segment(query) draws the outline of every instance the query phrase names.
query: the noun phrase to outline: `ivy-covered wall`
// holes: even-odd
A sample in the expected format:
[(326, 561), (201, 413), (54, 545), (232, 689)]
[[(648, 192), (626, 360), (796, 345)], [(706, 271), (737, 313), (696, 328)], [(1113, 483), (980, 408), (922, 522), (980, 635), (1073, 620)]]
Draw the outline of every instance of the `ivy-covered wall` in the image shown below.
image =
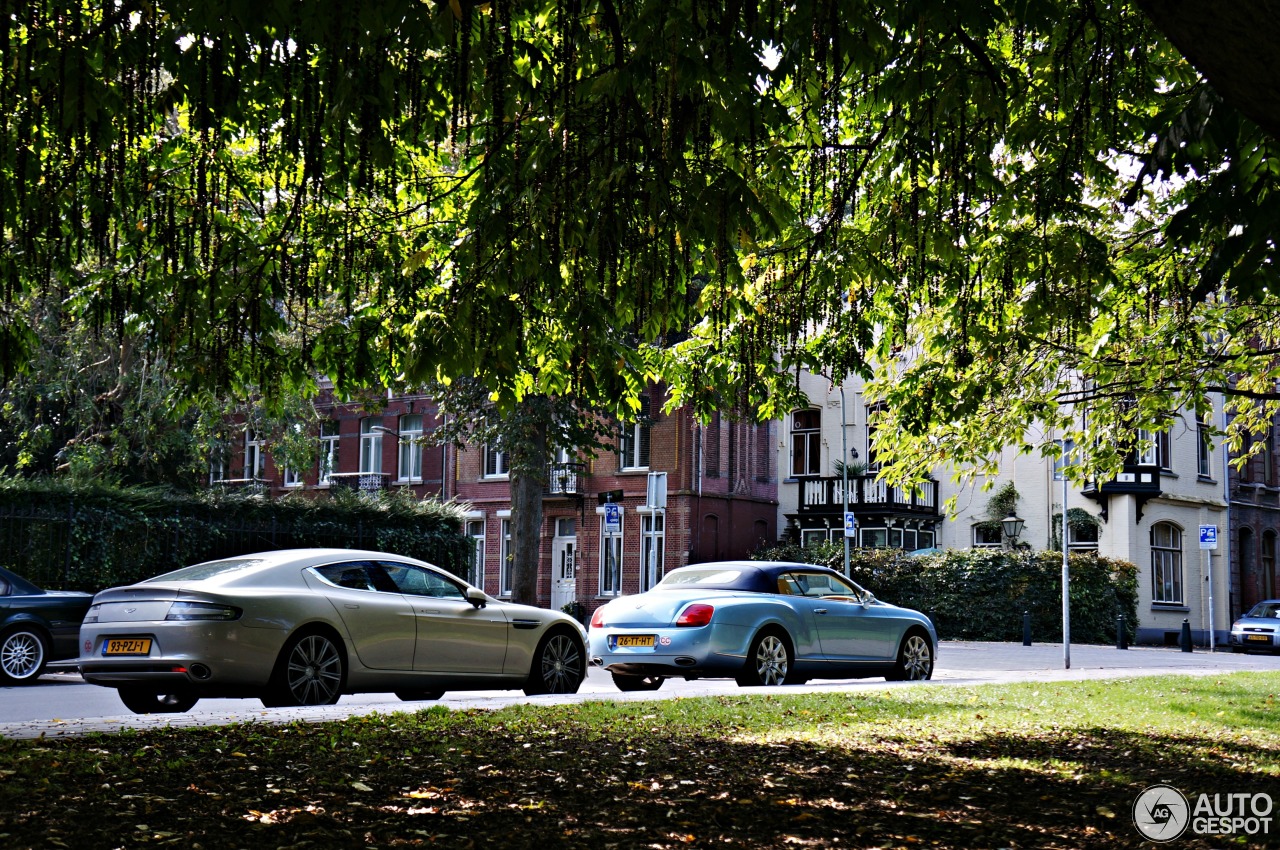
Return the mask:
[(48, 588), (92, 591), (133, 582), (196, 562), (266, 550), (312, 547), (362, 548), (390, 552), (431, 562), (456, 573), (461, 572), (471, 544), (462, 533), (461, 510), (457, 504), (415, 499), (411, 493), (394, 491), (372, 497), (349, 491), (335, 491), (330, 499), (287, 498), (278, 500), (214, 493), (190, 498), (152, 489), (72, 486), (61, 482), (0, 478), (0, 564)]
[[(850, 577), (887, 602), (919, 610), (931, 616), (941, 639), (1004, 641), (1022, 641), (1024, 611), (1031, 614), (1033, 641), (1058, 642), (1062, 639), (1061, 553), (968, 549), (945, 550), (925, 556), (909, 556), (899, 550), (854, 550), (850, 553)], [(1137, 608), (1137, 568), (1133, 564), (1086, 553), (1069, 556), (1071, 633), (1073, 643), (1115, 643), (1117, 614), (1123, 614), (1128, 640), (1134, 640)], [(753, 555), (758, 560), (798, 561), (843, 569), (843, 547), (837, 543), (804, 548), (792, 545), (766, 548)]]

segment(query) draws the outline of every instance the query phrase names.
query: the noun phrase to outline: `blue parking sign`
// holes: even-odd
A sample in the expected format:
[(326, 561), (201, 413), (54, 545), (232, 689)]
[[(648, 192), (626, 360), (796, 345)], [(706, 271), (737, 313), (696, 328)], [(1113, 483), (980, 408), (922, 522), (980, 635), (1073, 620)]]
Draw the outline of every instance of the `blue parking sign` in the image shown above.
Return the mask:
[(844, 517), (844, 536), (850, 538), (856, 537), (856, 518), (854, 512), (845, 512)]
[(616, 504), (606, 504), (604, 507), (604, 533), (621, 533), (621, 515), (620, 506)]
[(1199, 543), (1201, 549), (1213, 550), (1217, 548), (1217, 535), (1218, 529), (1216, 525), (1199, 525)]

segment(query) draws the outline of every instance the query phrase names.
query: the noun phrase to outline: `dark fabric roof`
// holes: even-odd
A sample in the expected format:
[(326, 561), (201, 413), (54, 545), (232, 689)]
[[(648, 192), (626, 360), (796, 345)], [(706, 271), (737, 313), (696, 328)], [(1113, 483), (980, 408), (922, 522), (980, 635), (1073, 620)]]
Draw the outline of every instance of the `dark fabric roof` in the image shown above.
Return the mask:
[(742, 590), (751, 592), (772, 593), (778, 592), (777, 577), (782, 573), (797, 570), (814, 571), (839, 575), (836, 571), (817, 565), (788, 562), (725, 561), (723, 562), (708, 562), (688, 565), (687, 569), (718, 569), (739, 571), (739, 575), (734, 581), (722, 584), (697, 584), (702, 589)]

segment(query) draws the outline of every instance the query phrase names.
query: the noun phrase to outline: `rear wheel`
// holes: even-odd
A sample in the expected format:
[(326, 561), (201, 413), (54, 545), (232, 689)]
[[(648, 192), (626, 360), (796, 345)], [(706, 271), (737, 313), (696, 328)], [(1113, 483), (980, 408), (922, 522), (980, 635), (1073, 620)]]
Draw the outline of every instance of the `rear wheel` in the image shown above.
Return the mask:
[(625, 692), (648, 691), (654, 691), (660, 688), (665, 680), (665, 677), (655, 676), (631, 675), (618, 673), (611, 673), (615, 685), (619, 690)]
[(41, 631), (36, 628), (28, 626), (17, 626), (6, 631), (0, 639), (0, 682), (8, 684), (25, 684), (35, 681), (44, 670), (48, 657), (48, 642)]
[(785, 683), (793, 662), (793, 657), (791, 647), (784, 634), (777, 631), (770, 630), (759, 633), (751, 643), (743, 670), (735, 680), (741, 686), (778, 686)]
[(398, 690), (393, 693), (402, 701), (432, 701), (439, 700), (444, 694), (445, 690), (424, 689), (422, 690)]
[(117, 692), (125, 706), (131, 711), (137, 714), (183, 713), (190, 710), (197, 703), (199, 698), (189, 692), (159, 693), (145, 688), (135, 687), (120, 687)]
[(336, 640), (322, 633), (310, 633), (296, 636), (287, 643), (279, 659), (266, 695), (261, 698), (266, 707), (275, 707), (332, 705), (338, 701), (345, 683), (346, 667), (344, 654)]
[(576, 693), (586, 675), (585, 660), (585, 651), (580, 641), (566, 631), (556, 631), (544, 637), (535, 652), (529, 676), (524, 687), (524, 692), (528, 695)]
[(891, 681), (922, 681), (931, 679), (933, 669), (933, 648), (927, 636), (918, 631), (910, 631), (903, 639), (894, 669), (885, 679)]

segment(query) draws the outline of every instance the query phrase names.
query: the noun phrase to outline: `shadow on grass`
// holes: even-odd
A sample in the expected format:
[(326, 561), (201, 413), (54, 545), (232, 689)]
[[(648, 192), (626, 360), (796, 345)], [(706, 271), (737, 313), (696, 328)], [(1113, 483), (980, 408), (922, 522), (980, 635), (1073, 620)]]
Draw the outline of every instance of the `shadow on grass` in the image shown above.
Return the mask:
[[(450, 727), (446, 736), (424, 724), (386, 731), (373, 738), (339, 725), (228, 728), (173, 735), (152, 733), (51, 743), (34, 748), (0, 747), (0, 835), (6, 848), (171, 846), (213, 848), (473, 846), (528, 848), (811, 847), (1108, 848), (1141, 844), (1129, 815), (1133, 800), (1148, 784), (1169, 783), (1188, 793), (1264, 792), (1280, 800), (1279, 754), (1217, 736), (1146, 734), (1105, 729), (1065, 730), (914, 740), (855, 736), (829, 744), (744, 742), (640, 728), (609, 741), (566, 722), (537, 732), (491, 725)], [(1221, 847), (1224, 838), (1182, 838), (1178, 847)]]

